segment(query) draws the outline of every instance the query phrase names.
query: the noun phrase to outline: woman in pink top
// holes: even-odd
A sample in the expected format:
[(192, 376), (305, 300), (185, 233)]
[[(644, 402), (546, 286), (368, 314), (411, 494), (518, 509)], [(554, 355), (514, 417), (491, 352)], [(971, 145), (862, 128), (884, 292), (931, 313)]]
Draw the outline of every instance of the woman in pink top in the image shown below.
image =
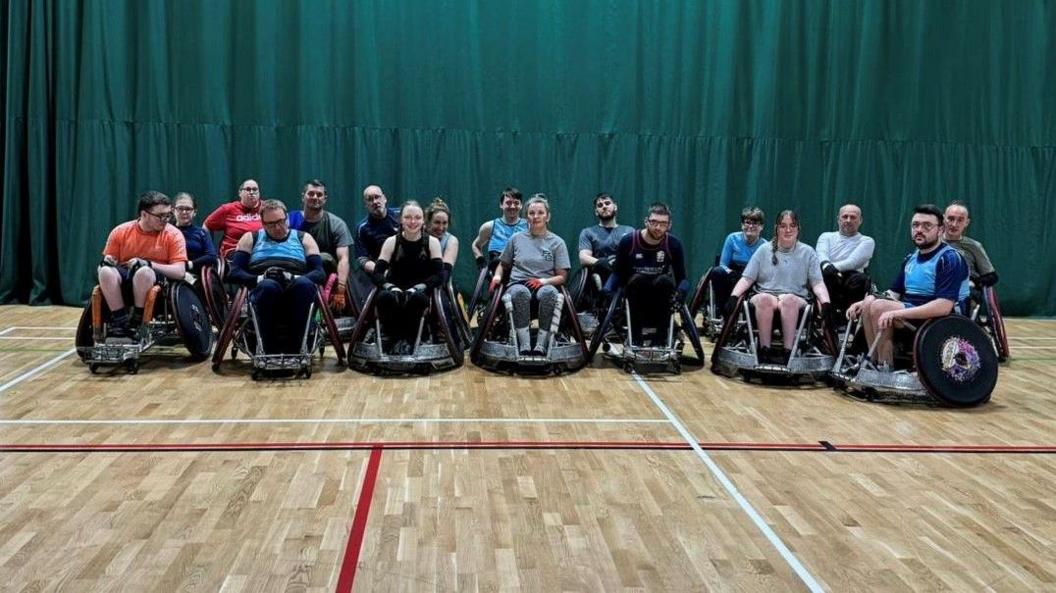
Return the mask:
[(223, 237), (219, 247), (220, 257), (224, 258), (237, 247), (238, 241), (247, 232), (256, 232), (262, 228), (260, 213), (261, 198), (259, 185), (254, 179), (246, 179), (241, 184), (239, 190), (239, 199), (222, 205), (209, 215), (205, 220), (203, 226), (210, 231), (223, 231)]

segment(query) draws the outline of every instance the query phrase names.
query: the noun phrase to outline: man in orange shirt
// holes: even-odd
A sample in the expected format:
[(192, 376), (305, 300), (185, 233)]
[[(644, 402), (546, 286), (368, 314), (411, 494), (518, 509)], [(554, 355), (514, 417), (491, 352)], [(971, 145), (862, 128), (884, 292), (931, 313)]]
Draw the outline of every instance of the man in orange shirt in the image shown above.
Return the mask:
[[(132, 337), (136, 328), (142, 323), (143, 309), (148, 291), (157, 281), (157, 272), (172, 279), (184, 278), (187, 257), (184, 237), (181, 232), (171, 224), (172, 206), (170, 199), (163, 193), (151, 190), (139, 196), (138, 219), (120, 224), (111, 231), (103, 252), (103, 259), (98, 269), (98, 280), (103, 295), (110, 310), (110, 336), (126, 338)], [(134, 309), (130, 320), (126, 307), (127, 300), (133, 300)]]

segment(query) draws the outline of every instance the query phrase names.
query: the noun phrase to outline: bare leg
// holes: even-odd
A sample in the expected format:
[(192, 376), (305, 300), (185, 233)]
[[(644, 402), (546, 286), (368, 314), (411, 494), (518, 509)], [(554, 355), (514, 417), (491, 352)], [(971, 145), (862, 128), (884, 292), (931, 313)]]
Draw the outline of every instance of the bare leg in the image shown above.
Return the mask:
[[(870, 304), (867, 316), (866, 335), (870, 345), (879, 331), (878, 322), (881, 315), (886, 312), (903, 308), (902, 302), (884, 299), (877, 299)], [(878, 362), (885, 363), (889, 366), (893, 364), (893, 328), (883, 329), (875, 354), (875, 358)]]
[(785, 349), (791, 351), (794, 345), (795, 334), (798, 323), (799, 312), (806, 304), (805, 300), (793, 294), (784, 294), (779, 297), (782, 327), (782, 341)]
[(758, 329), (759, 343), (761, 348), (770, 348), (772, 340), (773, 316), (775, 311), (779, 305), (777, 297), (769, 294), (759, 293), (751, 298), (751, 302), (755, 307), (755, 316)]
[(154, 285), (156, 281), (156, 276), (153, 269), (146, 267), (141, 267), (136, 272), (133, 278), (133, 288), (134, 306), (142, 308), (144, 306), (147, 294)]
[(108, 306), (111, 311), (117, 311), (122, 310), (125, 306), (122, 295), (121, 286), (121, 278), (117, 269), (109, 266), (100, 266), (98, 269), (98, 279), (101, 291)]

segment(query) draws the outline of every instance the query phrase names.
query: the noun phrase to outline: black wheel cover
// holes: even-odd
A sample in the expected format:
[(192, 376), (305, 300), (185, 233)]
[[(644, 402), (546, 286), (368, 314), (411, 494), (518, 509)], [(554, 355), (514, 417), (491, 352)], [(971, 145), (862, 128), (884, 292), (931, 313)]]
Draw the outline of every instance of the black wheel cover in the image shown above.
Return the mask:
[(185, 346), (193, 357), (203, 359), (210, 354), (213, 344), (213, 338), (211, 321), (206, 307), (191, 286), (184, 282), (174, 283), (170, 294), (172, 298), (172, 310), (179, 331)]
[(948, 404), (962, 407), (978, 405), (989, 400), (998, 379), (998, 359), (987, 335), (972, 321), (962, 316), (950, 316), (930, 321), (918, 331), (914, 344), (914, 354), (919, 380), (932, 395)]

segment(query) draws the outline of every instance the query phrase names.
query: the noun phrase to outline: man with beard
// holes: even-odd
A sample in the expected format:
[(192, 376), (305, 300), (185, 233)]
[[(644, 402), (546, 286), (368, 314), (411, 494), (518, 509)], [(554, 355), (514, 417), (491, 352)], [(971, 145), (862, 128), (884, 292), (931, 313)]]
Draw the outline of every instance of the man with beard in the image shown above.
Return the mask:
[(289, 216), (290, 228), (310, 234), (316, 240), (327, 276), (336, 272), (338, 281), (331, 293), (331, 303), (333, 310), (339, 312), (346, 308), (346, 289), (350, 270), (349, 255), (349, 248), (352, 244), (352, 237), (345, 221), (336, 215), (324, 209), (327, 201), (327, 193), (325, 183), (318, 179), (311, 179), (305, 182), (302, 191), (303, 210), (292, 211)]
[(943, 213), (933, 203), (915, 207), (911, 225), (911, 237), (917, 249), (904, 260), (902, 269), (883, 299), (870, 296), (850, 306), (846, 315), (852, 320), (862, 315), (867, 344), (871, 344), (877, 334), (882, 334), (876, 350), (877, 359), (888, 366), (892, 364), (892, 333), (899, 320), (924, 320), (947, 315), (956, 310), (962, 310), (969, 293), (968, 266), (955, 248), (941, 242), (944, 225)]
[(998, 276), (984, 247), (980, 242), (964, 235), (970, 223), (969, 213), (965, 203), (958, 201), (952, 201), (945, 210), (944, 231), (943, 238), (944, 242), (958, 250), (965, 259), (969, 268), (971, 281), (978, 287), (985, 286), (992, 286), (998, 282)]
[(608, 193), (598, 193), (593, 200), (594, 210), (598, 224), (584, 229), (580, 232), (578, 246), (580, 264), (585, 267), (590, 267), (592, 272), (599, 274), (602, 282), (606, 281), (612, 270), (617, 247), (624, 237), (634, 232), (633, 227), (617, 224), (618, 205)]
[(817, 240), (816, 251), (821, 263), (822, 274), (834, 307), (838, 311), (845, 311), (849, 304), (862, 300), (870, 288), (870, 278), (865, 273), (873, 254), (875, 244), (873, 239), (858, 232), (863, 220), (861, 209), (855, 204), (846, 204), (840, 208), (837, 220), (839, 231), (822, 233)]
[(643, 229), (624, 236), (617, 248), (613, 271), (605, 287), (607, 292), (612, 292), (618, 287), (623, 287), (635, 321), (632, 338), (637, 345), (646, 345), (645, 340), (656, 342), (666, 339), (666, 327), (673, 307), (682, 303), (688, 288), (684, 262), (684, 252), (681, 242), (668, 232), (671, 226), (671, 214), (667, 205), (659, 202), (651, 205)]
[(363, 191), (363, 203), (368, 213), (357, 226), (355, 250), (356, 258), (361, 271), (353, 276), (352, 287), (353, 296), (361, 308), (374, 285), (371, 278), (374, 272), (376, 261), (386, 239), (400, 232), (399, 209), (387, 207), (387, 197), (378, 185), (369, 185)]
[(522, 192), (515, 187), (507, 187), (500, 195), (499, 203), (503, 216), (493, 219), (482, 224), (478, 232), (478, 236), (471, 244), (471, 249), (476, 261), (479, 270), (487, 266), (494, 268), (509, 239), (516, 233), (528, 231), (528, 223), (526, 219), (521, 217), (522, 199)]

